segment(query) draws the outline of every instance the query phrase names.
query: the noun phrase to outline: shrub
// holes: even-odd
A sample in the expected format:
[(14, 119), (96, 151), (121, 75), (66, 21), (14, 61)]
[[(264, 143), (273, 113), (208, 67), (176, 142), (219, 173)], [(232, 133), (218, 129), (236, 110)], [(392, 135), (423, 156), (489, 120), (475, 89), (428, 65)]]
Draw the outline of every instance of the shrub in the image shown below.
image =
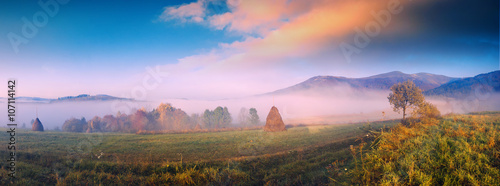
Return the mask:
[(436, 106), (428, 102), (422, 102), (414, 112), (413, 114), (414, 116), (422, 118), (422, 117), (431, 118), (439, 118), (441, 114), (440, 113)]

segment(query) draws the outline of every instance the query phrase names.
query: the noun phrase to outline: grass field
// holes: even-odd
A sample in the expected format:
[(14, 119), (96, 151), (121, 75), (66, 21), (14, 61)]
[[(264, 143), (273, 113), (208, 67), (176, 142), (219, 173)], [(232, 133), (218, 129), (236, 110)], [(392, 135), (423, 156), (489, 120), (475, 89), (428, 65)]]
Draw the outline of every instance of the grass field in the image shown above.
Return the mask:
[[(287, 132), (280, 132), (272, 133), (259, 130), (250, 130), (219, 132), (200, 133), (141, 135), (117, 133), (101, 133), (95, 134), (56, 132), (50, 131), (42, 132), (18, 131), (18, 151), (37, 154), (46, 154), (58, 156), (64, 155), (79, 156), (84, 159), (92, 158), (92, 154), (104, 153), (99, 160), (103, 161), (122, 162), (149, 161), (180, 162), (182, 157), (183, 162), (192, 162), (237, 159), (250, 157), (283, 153), (292, 150), (300, 150), (325, 145), (359, 136), (364, 132), (358, 129), (367, 123), (359, 123), (346, 125), (330, 125), (299, 127), (289, 128)], [(396, 121), (370, 123), (373, 127), (392, 126)], [(6, 140), (8, 134), (2, 134)]]
[(356, 184), (365, 185), (373, 185), (377, 184), (388, 185), (499, 185), (500, 179), (500, 112), (484, 112), (465, 115), (449, 115), (441, 119), (426, 118), (409, 127), (401, 125), (393, 127), (390, 132), (382, 133), (371, 143), (363, 143), (351, 150), (355, 160), (350, 165), (354, 164), (355, 168), (350, 171), (345, 171), (344, 175), (338, 176), (339, 180), (338, 184), (342, 183), (346, 185)]
[[(79, 185), (139, 184), (146, 185), (171, 184), (190, 185), (222, 185), (231, 184), (256, 185), (346, 184), (390, 184), (405, 183), (409, 184), (478, 183), (490, 183), (496, 179), (491, 176), (498, 175), (499, 160), (492, 159), (500, 154), (500, 140), (499, 129), (500, 113), (493, 112), (473, 115), (455, 115), (432, 121), (428, 124), (413, 128), (402, 127), (395, 121), (301, 127), (289, 128), (287, 132), (269, 133), (259, 130), (252, 130), (200, 133), (143, 135), (110, 133), (93, 134), (17, 131), (16, 179), (12, 180), (6, 177), (8, 173), (6, 161), (1, 162), (1, 184), (36, 185), (40, 184)], [(445, 177), (449, 161), (457, 161), (472, 156), (463, 163), (464, 169), (453, 177)], [(475, 164), (487, 167), (489, 172), (473, 168)], [(0, 158), (7, 159), (8, 153), (5, 149), (0, 151)], [(436, 154), (435, 148), (444, 148), (443, 154)], [(1, 139), (9, 139), (5, 132), (0, 135)], [(419, 171), (432, 171), (428, 174), (414, 173)], [(468, 175), (474, 179), (466, 182)], [(422, 170), (414, 165), (422, 165)], [(384, 126), (389, 127), (381, 132)]]
[[(43, 132), (17, 131), (17, 175), (19, 183), (48, 183), (52, 184), (61, 183), (108, 183), (102, 175), (122, 176), (127, 177), (126, 181), (142, 181), (152, 178), (151, 174), (160, 175), (170, 174), (175, 176), (182, 172), (197, 171), (204, 175), (210, 172), (221, 177), (219, 180), (204, 179), (211, 182), (218, 183), (227, 182), (234, 183), (243, 181), (250, 184), (284, 181), (291, 184), (295, 181), (313, 182), (312, 177), (322, 177), (318, 182), (328, 183), (325, 166), (340, 156), (348, 157), (347, 149), (351, 145), (359, 143), (356, 139), (367, 132), (359, 129), (367, 126), (366, 122), (356, 124), (295, 127), (289, 128), (287, 132), (270, 133), (259, 130), (252, 130), (200, 133), (144, 135), (111, 133), (93, 134), (70, 133), (49, 131)], [(184, 182), (179, 177), (170, 182), (165, 179), (158, 178), (151, 183), (200, 183), (195, 180)], [(237, 180), (233, 178), (223, 181), (223, 177), (235, 177), (225, 175), (224, 171), (247, 175), (244, 179)], [(371, 127), (378, 128), (395, 125), (396, 121), (370, 123)], [(99, 169), (102, 165), (110, 166), (112, 170), (118, 170), (115, 174)], [(74, 178), (74, 175), (83, 174), (87, 171), (91, 171), (90, 175)], [(2, 158), (7, 158), (8, 151), (0, 151)], [(169, 172), (161, 168), (175, 167), (175, 171)], [(2, 133), (2, 138), (8, 139), (8, 133)], [(6, 170), (6, 164), (2, 161), (2, 171)], [(306, 172), (312, 176), (302, 178)], [(287, 173), (284, 177), (278, 175)], [(295, 173), (288, 174), (288, 170)], [(3, 182), (7, 181), (4, 176)]]

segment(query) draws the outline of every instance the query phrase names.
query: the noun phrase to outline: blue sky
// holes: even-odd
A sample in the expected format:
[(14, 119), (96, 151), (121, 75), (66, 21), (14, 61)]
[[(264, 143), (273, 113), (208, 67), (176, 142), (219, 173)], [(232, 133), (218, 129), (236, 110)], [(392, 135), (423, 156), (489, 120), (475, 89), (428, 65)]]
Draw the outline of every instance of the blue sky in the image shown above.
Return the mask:
[[(391, 21), (369, 40), (369, 44), (347, 60), (339, 45), (343, 43), (355, 46), (356, 28), (363, 30), (376, 19), (370, 12), (387, 11), (388, 1), (371, 2), (366, 0), (359, 1), (356, 5), (346, 0), (330, 1), (279, 0), (275, 1), (202, 0), (194, 1), (73, 1), (59, 5), (59, 9), (27, 43), (19, 45), (17, 53), (8, 36), (10, 32), (22, 36), (23, 17), (32, 22), (34, 15), (45, 10), (35, 1), (0, 1), (0, 8), (0, 75), (1, 79), (15, 78), (20, 81), (19, 95), (51, 98), (84, 93), (129, 96), (134, 87), (142, 86), (141, 81), (148, 75), (145, 67), (158, 68), (169, 74), (161, 82), (159, 86), (148, 90), (148, 99), (158, 99), (170, 97), (207, 98), (236, 97), (264, 93), (289, 86), (316, 75), (331, 75), (353, 77), (362, 77), (396, 70), (408, 73), (428, 72), (456, 77), (467, 77), (499, 69), (498, 26), (499, 22), (498, 1), (488, 0), (477, 3), (461, 0), (456, 1), (446, 0), (435, 1), (423, 0), (418, 2), (400, 1), (401, 12), (391, 15)], [(40, 2), (58, 2), (43, 0)]]
[[(218, 42), (225, 41), (233, 38), (225, 36), (223, 32), (214, 32), (202, 26), (193, 24), (185, 25), (163, 22), (159, 19), (164, 7), (182, 3), (182, 1), (153, 1), (149, 3), (127, 2), (121, 2), (118, 6), (116, 1), (71, 1), (67, 4), (61, 6), (57, 15), (50, 19), (46, 26), (39, 29), (38, 34), (27, 44), (19, 46), (19, 53), (14, 55), (7, 37), (2, 38), (2, 51), (3, 55), (16, 58), (36, 55), (54, 59), (61, 59), (65, 61), (54, 60), (46, 63), (65, 64), (72, 66), (98, 66), (106, 69), (127, 66), (125, 69), (141, 67), (145, 65), (153, 65), (168, 62), (175, 63), (177, 59), (217, 46)], [(21, 17), (27, 17), (30, 21), (33, 14), (42, 10), (38, 4), (27, 1), (11, 2), (4, 2), (0, 11), (8, 15), (2, 18), (2, 35), (6, 36), (10, 32), (19, 33), (23, 24)], [(21, 60), (12, 60), (17, 65), (26, 64), (30, 66), (44, 63), (33, 57)], [(112, 60), (125, 58), (129, 60)], [(166, 60), (157, 61), (161, 58)]]

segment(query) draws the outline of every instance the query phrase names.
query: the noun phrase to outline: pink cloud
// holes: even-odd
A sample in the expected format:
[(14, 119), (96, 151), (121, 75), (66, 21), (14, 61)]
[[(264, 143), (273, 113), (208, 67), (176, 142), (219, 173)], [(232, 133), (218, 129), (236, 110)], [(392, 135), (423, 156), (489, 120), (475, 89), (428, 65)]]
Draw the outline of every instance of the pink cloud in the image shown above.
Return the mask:
[[(221, 95), (221, 93), (233, 95), (251, 95), (282, 88), (301, 81), (293, 77), (304, 76), (297, 68), (290, 64), (289, 59), (303, 59), (311, 65), (318, 62), (314, 60), (323, 56), (329, 57), (333, 50), (331, 46), (346, 40), (348, 36), (353, 34), (355, 27), (363, 28), (369, 22), (374, 20), (371, 12), (387, 9), (389, 2), (398, 1), (402, 6), (408, 1), (386, 0), (381, 1), (363, 0), (356, 1), (344, 0), (321, 0), (317, 1), (295, 0), (275, 0), (271, 1), (259, 0), (252, 1), (236, 0), (231, 0), (227, 2), (230, 11), (222, 14), (212, 15), (204, 15), (203, 19), (208, 26), (241, 34), (245, 39), (241, 41), (235, 41), (231, 43), (220, 43), (218, 48), (213, 49), (210, 53), (187, 57), (179, 60), (177, 64), (164, 66), (165, 70), (171, 72), (182, 72), (173, 83), (178, 85), (194, 83), (197, 90), (203, 90), (205, 95), (211, 95), (207, 92), (213, 92), (213, 95)], [(323, 69), (319, 69), (316, 73), (326, 71)], [(341, 61), (336, 59), (327, 59), (331, 61)], [(198, 4), (203, 2), (198, 0)]]
[(310, 2), (302, 0), (291, 1), (283, 0), (257, 0), (251, 1), (237, 0), (228, 1), (230, 12), (225, 13), (208, 17), (209, 23), (212, 26), (218, 29), (228, 28), (228, 30), (246, 34), (249, 33), (265, 34), (272, 30), (276, 29), (285, 23), (296, 14), (301, 12), (309, 7), (308, 4), (314, 4)]
[(165, 8), (165, 9), (160, 17), (162, 20), (166, 20), (177, 19), (184, 21), (191, 21), (201, 23), (204, 19), (205, 13), (204, 0), (199, 0), (199, 1), (175, 7), (169, 7)]

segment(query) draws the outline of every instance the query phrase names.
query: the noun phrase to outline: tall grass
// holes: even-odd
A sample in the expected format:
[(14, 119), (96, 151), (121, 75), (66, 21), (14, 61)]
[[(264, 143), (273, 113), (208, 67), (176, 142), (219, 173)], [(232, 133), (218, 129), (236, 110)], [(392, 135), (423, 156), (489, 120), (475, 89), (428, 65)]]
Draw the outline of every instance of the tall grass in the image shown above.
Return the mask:
[(351, 179), (349, 184), (373, 185), (377, 184), (388, 185), (496, 185), (500, 183), (500, 112), (489, 113), (477, 113), (469, 115), (450, 115), (441, 120), (433, 119), (425, 119), (409, 127), (398, 125), (392, 128), (390, 132), (378, 132), (376, 140), (371, 143), (364, 143), (351, 149), (354, 159), (354, 169), (346, 173)]

